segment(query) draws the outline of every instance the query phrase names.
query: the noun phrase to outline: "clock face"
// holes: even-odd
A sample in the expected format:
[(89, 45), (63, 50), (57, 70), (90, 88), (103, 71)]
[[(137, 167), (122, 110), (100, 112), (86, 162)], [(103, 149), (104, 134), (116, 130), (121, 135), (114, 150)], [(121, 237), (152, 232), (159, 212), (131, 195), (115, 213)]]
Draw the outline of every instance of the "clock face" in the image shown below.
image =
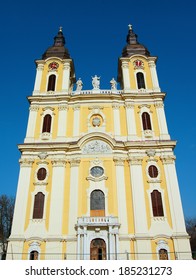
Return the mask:
[(50, 70), (57, 70), (57, 69), (59, 66), (60, 65), (56, 62), (51, 62), (48, 67), (49, 67)]
[(93, 177), (101, 177), (104, 173), (104, 171), (102, 167), (98, 166), (95, 166), (91, 168), (90, 173)]

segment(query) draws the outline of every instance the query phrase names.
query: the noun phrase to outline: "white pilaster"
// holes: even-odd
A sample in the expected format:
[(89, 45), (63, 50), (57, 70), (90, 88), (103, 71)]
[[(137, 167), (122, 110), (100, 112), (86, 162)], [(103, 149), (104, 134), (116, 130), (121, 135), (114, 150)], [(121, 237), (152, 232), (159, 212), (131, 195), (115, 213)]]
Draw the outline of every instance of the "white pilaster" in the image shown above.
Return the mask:
[(122, 72), (123, 80), (124, 90), (125, 94), (126, 92), (130, 92), (130, 82), (129, 67), (129, 62), (127, 61), (122, 61)]
[(172, 220), (173, 231), (176, 232), (181, 233), (185, 233), (186, 231), (185, 227), (184, 218), (181, 200), (179, 190), (175, 165), (175, 156), (170, 155), (172, 156), (162, 156), (161, 159), (163, 163), (166, 178), (167, 186), (169, 201), (170, 208)]
[(153, 89), (155, 92), (160, 92), (160, 89), (158, 80), (156, 68), (156, 64), (155, 64), (154, 60), (150, 60), (148, 63), (150, 70), (152, 79)]
[(172, 221), (173, 235), (174, 245), (178, 260), (179, 259), (191, 259), (191, 253), (190, 244), (186, 230), (183, 212), (180, 194), (175, 165), (175, 156), (172, 155), (168, 156), (162, 156), (161, 159), (163, 163), (165, 174), (167, 185), (170, 209)]
[(44, 64), (40, 63), (39, 63), (36, 70), (36, 75), (34, 87), (34, 93), (38, 93), (40, 90), (42, 76), (44, 67)]
[(125, 183), (124, 164), (124, 160), (120, 158), (115, 157), (114, 160), (116, 167), (116, 178), (117, 190), (118, 208), (119, 223), (121, 224), (119, 231), (120, 234), (124, 235), (128, 233), (128, 229), (127, 225), (128, 225), (127, 217), (127, 213), (126, 194)]
[(114, 137), (118, 138), (119, 137), (121, 136), (120, 118), (120, 105), (116, 103), (112, 105), (113, 110), (114, 124)]
[(58, 125), (57, 136), (59, 140), (64, 140), (66, 136), (67, 120), (67, 114), (68, 106), (65, 104), (60, 104), (58, 107), (59, 112), (58, 117)]
[(63, 210), (63, 206), (64, 200), (63, 202), (64, 194), (65, 174), (65, 169), (66, 161), (63, 159), (56, 159), (52, 160), (53, 169), (52, 176), (52, 180), (51, 201), (50, 208), (49, 231), (49, 235), (53, 236), (58, 237), (62, 235), (62, 228)]
[(39, 109), (39, 106), (35, 105), (31, 105), (29, 109), (29, 115), (27, 128), (26, 137), (24, 141), (25, 142), (33, 142), (34, 140), (35, 129), (37, 116), (37, 113)]
[(68, 94), (70, 83), (70, 71), (71, 67), (70, 66), (70, 62), (65, 62), (63, 66), (63, 75), (62, 90), (66, 93)]
[(78, 186), (79, 182), (78, 179), (79, 173), (79, 169), (80, 159), (74, 159), (70, 160), (71, 169), (70, 182), (70, 198), (69, 219), (68, 234), (71, 236), (75, 236), (76, 233), (75, 228), (76, 223), (77, 225), (78, 211)]
[(164, 105), (162, 101), (160, 102), (156, 102), (155, 105), (156, 108), (158, 121), (160, 133), (160, 138), (164, 140), (166, 140), (170, 139), (170, 137), (168, 133), (168, 131), (165, 115), (164, 109)]
[(133, 199), (134, 218), (135, 224), (135, 234), (141, 237), (146, 235), (148, 231), (147, 230), (147, 226), (146, 207), (144, 189), (144, 184), (142, 170), (142, 157), (132, 156), (131, 155), (129, 162), (130, 168), (131, 180)]
[(73, 131), (73, 137), (78, 137), (79, 135), (80, 118), (80, 105), (75, 105), (73, 108), (74, 112), (74, 116)]
[(136, 128), (135, 114), (134, 109), (134, 103), (132, 102), (125, 102), (126, 114), (127, 126), (128, 136), (128, 140), (135, 140), (137, 139)]
[(15, 205), (14, 215), (13, 220), (11, 237), (16, 237), (16, 236), (20, 237), (24, 237), (24, 228), (27, 210), (28, 204), (27, 206), (29, 187), (30, 183), (30, 179), (32, 167), (32, 165), (34, 161), (33, 159), (27, 159), (24, 158), (20, 159), (20, 170), (18, 184), (17, 189), (17, 193)]

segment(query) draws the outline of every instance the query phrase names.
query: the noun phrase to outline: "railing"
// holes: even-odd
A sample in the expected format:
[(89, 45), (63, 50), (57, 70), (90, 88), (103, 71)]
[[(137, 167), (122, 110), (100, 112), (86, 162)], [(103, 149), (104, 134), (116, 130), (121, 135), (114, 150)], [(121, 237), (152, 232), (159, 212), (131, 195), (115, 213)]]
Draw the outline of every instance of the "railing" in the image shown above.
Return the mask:
[(110, 216), (106, 216), (104, 217), (82, 217), (78, 218), (77, 223), (77, 225), (116, 225), (120, 224), (118, 223), (118, 219), (119, 218)]
[(93, 90), (89, 90), (73, 91), (71, 95), (87, 94), (121, 94), (124, 92), (121, 90), (109, 90), (103, 89), (105, 90), (95, 89), (91, 89)]

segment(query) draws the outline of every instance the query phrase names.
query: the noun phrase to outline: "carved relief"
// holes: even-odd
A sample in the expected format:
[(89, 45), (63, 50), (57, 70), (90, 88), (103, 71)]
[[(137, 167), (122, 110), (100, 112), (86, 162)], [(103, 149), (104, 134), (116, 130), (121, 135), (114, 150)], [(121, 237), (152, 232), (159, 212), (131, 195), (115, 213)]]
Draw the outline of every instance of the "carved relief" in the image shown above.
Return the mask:
[(88, 142), (82, 149), (82, 153), (85, 154), (94, 154), (107, 153), (111, 153), (111, 147), (106, 143), (100, 140), (95, 140)]

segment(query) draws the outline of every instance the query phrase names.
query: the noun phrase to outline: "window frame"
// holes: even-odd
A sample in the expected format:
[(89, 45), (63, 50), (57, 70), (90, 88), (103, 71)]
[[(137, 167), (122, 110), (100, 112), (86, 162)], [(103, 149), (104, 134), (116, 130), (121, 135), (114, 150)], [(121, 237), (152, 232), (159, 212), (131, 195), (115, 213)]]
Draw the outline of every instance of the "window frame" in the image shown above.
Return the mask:
[(34, 197), (33, 211), (32, 215), (32, 219), (43, 219), (44, 213), (45, 198), (45, 194), (43, 192), (39, 191)]
[(152, 211), (153, 217), (164, 217), (164, 211), (163, 206), (162, 193), (160, 192), (156, 189), (155, 189), (151, 192), (150, 196), (151, 194), (151, 199)]

